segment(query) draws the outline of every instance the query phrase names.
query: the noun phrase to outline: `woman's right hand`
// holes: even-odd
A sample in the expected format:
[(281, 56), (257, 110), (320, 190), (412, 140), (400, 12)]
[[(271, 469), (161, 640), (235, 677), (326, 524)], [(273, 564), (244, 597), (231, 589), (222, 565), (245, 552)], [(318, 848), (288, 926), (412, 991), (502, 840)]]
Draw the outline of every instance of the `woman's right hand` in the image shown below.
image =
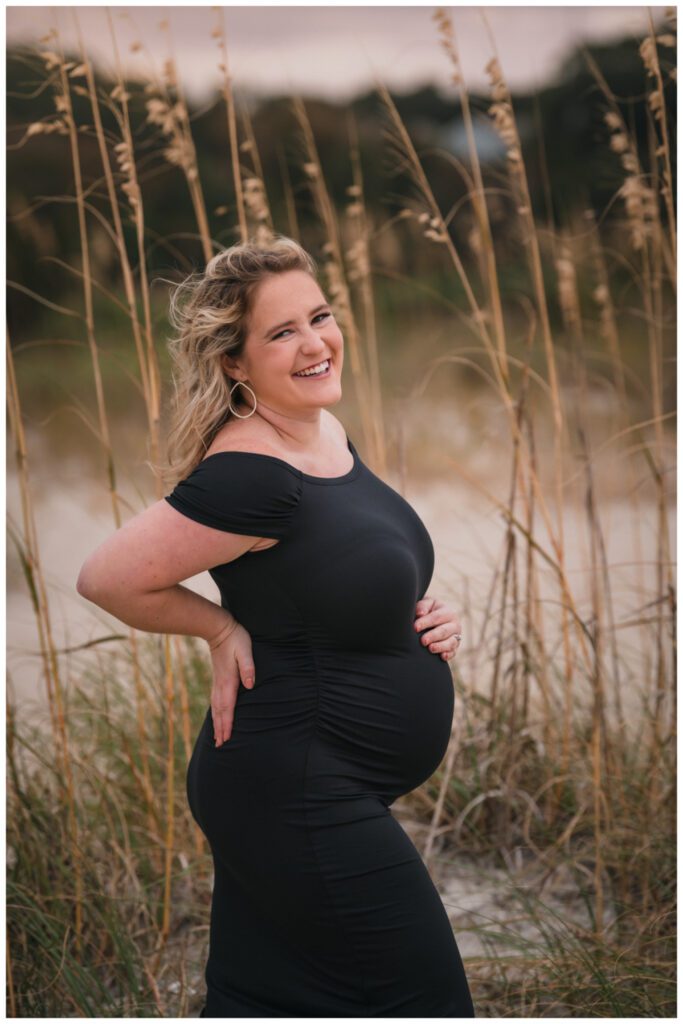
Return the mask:
[(210, 650), (213, 670), (213, 677), (211, 691), (211, 708), (216, 748), (228, 740), (231, 734), (238, 689), (241, 681), (246, 688), (253, 689), (255, 673), (250, 633), (240, 624), (236, 623), (234, 627), (223, 640)]

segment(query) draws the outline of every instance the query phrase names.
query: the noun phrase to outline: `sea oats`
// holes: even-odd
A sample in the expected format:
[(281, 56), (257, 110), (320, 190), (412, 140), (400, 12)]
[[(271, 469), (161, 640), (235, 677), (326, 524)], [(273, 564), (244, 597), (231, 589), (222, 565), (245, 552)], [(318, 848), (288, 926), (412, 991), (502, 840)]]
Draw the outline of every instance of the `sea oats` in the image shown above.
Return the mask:
[(145, 104), (147, 111), (147, 121), (159, 126), (164, 134), (169, 135), (173, 133), (175, 126), (175, 115), (169, 103), (157, 96), (149, 99)]
[(187, 169), (188, 165), (188, 154), (186, 146), (179, 140), (173, 140), (168, 146), (163, 149), (163, 154), (169, 162), (182, 168)]
[[(146, 102), (147, 120), (151, 123), (158, 125), (166, 139), (163, 154), (170, 163), (183, 169), (193, 205), (204, 255), (207, 261), (212, 257), (213, 250), (204, 198), (199, 176), (196, 153), (186, 104), (173, 57), (170, 52), (163, 63), (160, 80), (146, 84), (145, 93), (150, 97)], [(169, 50), (171, 43), (171, 35), (168, 21), (164, 19), (158, 26), (168, 34)]]
[(630, 147), (630, 143), (627, 135), (621, 132), (617, 132), (610, 137), (610, 148), (616, 153), (620, 154), (628, 151)]
[(571, 330), (579, 330), (581, 322), (581, 318), (576, 279), (576, 273), (573, 261), (568, 247), (564, 245), (555, 261), (555, 266), (557, 274), (559, 304), (566, 327)]
[(618, 193), (623, 198), (630, 225), (632, 243), (635, 250), (642, 249), (647, 238), (651, 236), (653, 232), (654, 223), (657, 217), (657, 202), (653, 189), (645, 184), (641, 176), (634, 175), (626, 178)]
[(625, 170), (630, 174), (637, 175), (639, 172), (639, 164), (638, 159), (634, 151), (630, 148), (622, 154), (621, 162)]
[(345, 252), (347, 262), (348, 270), (347, 274), (349, 281), (354, 282), (367, 278), (370, 273), (369, 255), (367, 245), (364, 238), (358, 238)]
[[(652, 442), (652, 435), (672, 412), (661, 408), (662, 376), (665, 384), (668, 365), (674, 365), (663, 329), (675, 308), (663, 273), (662, 252), (666, 260), (664, 232), (658, 230), (648, 237), (640, 261), (625, 253), (618, 225), (612, 220), (613, 202), (601, 202), (600, 226), (603, 226), (609, 240), (602, 249), (598, 229), (594, 222), (590, 231), (573, 233), (573, 242), (542, 232), (545, 279), (541, 273), (533, 278), (533, 209), (523, 186), (523, 151), (511, 131), (514, 129), (514, 110), (506, 107), (506, 91), (501, 77), (493, 102), (504, 106), (498, 115), (501, 130), (508, 133), (505, 144), (509, 176), (520, 188), (511, 191), (496, 173), (495, 190), (481, 189), (475, 174), (476, 159), (471, 149), (468, 168), (462, 159), (463, 178), (471, 173), (461, 202), (459, 185), (452, 186), (459, 196), (450, 196), (449, 185), (439, 194), (455, 202), (453, 217), (463, 217), (453, 238), (463, 237), (470, 263), (484, 269), (487, 254), (493, 255), (493, 238), (482, 214), (487, 209), (510, 274), (510, 326), (516, 339), (511, 374), (503, 386), (496, 380), (495, 408), (487, 397), (484, 405), (473, 390), (475, 411), (500, 419), (498, 407), (511, 400), (514, 404), (513, 414), (496, 440), (510, 456), (508, 499), (494, 499), (503, 514), (507, 534), (500, 566), (494, 561), (495, 585), (480, 601), (487, 614), (486, 636), (481, 637), (483, 656), (464, 663), (462, 677), (455, 680), (459, 690), (470, 685), (466, 676), (482, 679), (481, 666), (486, 667), (486, 648), (494, 652), (490, 675), (483, 683), (485, 699), (472, 702), (473, 724), (464, 739), (469, 743), (464, 755), (457, 721), (449, 757), (435, 782), (439, 797), (424, 803), (432, 823), (425, 830), (428, 839), (434, 833), (456, 839), (469, 796), (481, 792), (480, 778), (476, 775), (483, 758), (497, 777), (509, 781), (508, 792), (525, 796), (525, 802), (502, 799), (509, 812), (500, 816), (497, 798), (477, 805), (476, 835), (486, 834), (489, 847), (499, 841), (503, 849), (517, 838), (551, 845), (551, 856), (557, 848), (543, 821), (556, 823), (558, 834), (563, 831), (567, 849), (558, 850), (571, 869), (583, 859), (590, 862), (589, 899), (593, 925), (600, 944), (599, 885), (615, 883), (617, 896), (627, 894), (619, 908), (618, 933), (626, 938), (628, 956), (623, 961), (623, 974), (610, 979), (607, 997), (590, 977), (590, 963), (585, 978), (581, 969), (564, 971), (564, 981), (532, 978), (517, 1002), (517, 994), (506, 984), (503, 1001), (508, 997), (504, 1010), (513, 1010), (521, 1003), (528, 1016), (531, 1008), (567, 1005), (609, 1014), (609, 998), (614, 997), (611, 1008), (623, 998), (622, 1008), (641, 1008), (650, 1002), (663, 1010), (666, 996), (662, 996), (665, 970), (657, 963), (652, 982), (652, 949), (664, 950), (661, 960), (667, 958), (671, 946), (661, 941), (660, 922), (670, 917), (670, 874), (657, 851), (672, 842), (661, 822), (669, 824), (670, 795), (676, 791), (673, 772), (657, 772), (658, 763), (669, 765), (669, 753), (676, 754), (669, 740), (668, 708), (676, 673), (669, 673), (669, 664), (664, 659), (675, 658), (675, 587), (672, 585), (669, 566), (676, 567), (666, 548), (667, 503), (672, 496), (666, 482), (672, 479), (666, 460)], [(52, 1006), (78, 1006), (79, 996), (87, 994), (69, 969), (74, 950), (74, 907), (78, 908), (78, 894), (69, 885), (81, 849), (100, 893), (110, 901), (103, 923), (93, 917), (93, 900), (83, 900), (87, 941), (107, 950), (114, 931), (121, 937), (124, 956), (100, 957), (101, 980), (109, 991), (124, 992), (123, 999), (112, 1006), (93, 988), (93, 1003), (87, 1007), (92, 1016), (97, 1010), (109, 1015), (116, 1009), (134, 1016), (142, 998), (157, 1001), (158, 1016), (187, 1016), (188, 1004), (184, 994), (194, 992), (195, 986), (185, 981), (183, 957), (175, 957), (174, 964), (178, 968), (179, 980), (159, 980), (156, 972), (150, 990), (129, 984), (124, 965), (139, 955), (138, 940), (147, 948), (162, 918), (140, 898), (139, 879), (150, 882), (156, 893), (163, 890), (163, 874), (154, 863), (155, 856), (169, 853), (165, 868), (171, 876), (173, 847), (179, 848), (178, 861), (184, 877), (200, 878), (201, 901), (210, 877), (199, 870), (187, 873), (188, 864), (206, 864), (206, 850), (188, 813), (172, 821), (165, 835), (165, 812), (159, 812), (158, 787), (145, 774), (145, 757), (149, 754), (155, 767), (155, 782), (162, 779), (163, 761), (154, 757), (152, 737), (168, 735), (178, 741), (170, 745), (167, 778), (172, 781), (180, 777), (190, 753), (189, 725), (183, 717), (188, 709), (200, 712), (201, 693), (195, 705), (185, 700), (185, 656), (193, 667), (195, 652), (192, 645), (176, 648), (178, 672), (167, 671), (169, 701), (153, 700), (149, 705), (147, 691), (148, 676), (144, 665), (137, 665), (137, 637), (131, 628), (130, 643), (125, 649), (126, 663), (135, 669), (134, 673), (113, 674), (111, 679), (97, 672), (97, 692), (101, 692), (103, 679), (108, 688), (120, 677), (123, 684), (133, 681), (139, 694), (137, 737), (134, 704), (110, 701), (113, 714), (94, 719), (90, 713), (83, 717), (82, 737), (77, 712), (67, 723), (74, 742), (74, 755), (93, 748), (93, 725), (103, 742), (98, 748), (104, 758), (102, 776), (92, 776), (102, 793), (112, 797), (88, 803), (88, 787), (78, 789), (76, 806), (83, 844), (67, 848), (58, 842), (45, 847), (43, 823), (52, 820), (54, 808), (35, 800), (35, 793), (21, 791), (21, 777), (12, 778), (12, 785), (20, 788), (11, 795), (23, 799), (26, 810), (11, 826), (7, 862), (11, 872), (28, 864), (38, 879), (45, 878), (47, 884), (34, 887), (31, 913), (22, 916), (15, 909), (11, 920), (12, 956), (8, 942), (8, 976), (13, 972), (17, 1011), (9, 1015), (35, 1014), (37, 998), (53, 1000)], [(416, 288), (434, 283), (429, 278), (444, 262), (439, 257), (447, 256), (448, 234), (441, 235), (445, 220), (439, 215), (435, 201), (423, 192), (412, 208), (413, 199), (399, 199), (403, 208), (374, 234), (368, 227), (362, 188), (357, 183), (348, 185), (338, 206), (331, 202), (326, 210), (317, 204), (327, 183), (318, 163), (312, 176), (307, 172), (300, 175), (315, 198), (323, 229), (319, 233), (328, 240), (323, 247), (328, 266), (321, 260), (321, 279), (332, 282), (329, 291), (338, 300), (335, 306), (342, 322), (353, 297), (352, 320), (357, 306), (362, 323), (363, 355), (368, 352), (371, 317), (364, 311), (364, 293), (371, 292), (370, 276), (373, 268), (383, 275), (385, 270), (401, 282), (396, 286), (399, 299), (405, 291), (401, 272), (409, 269)], [(167, 222), (145, 223), (143, 211), (136, 206), (135, 147), (139, 145), (146, 167), (152, 173), (160, 169), (153, 164), (156, 157), (173, 143), (173, 131), (183, 138), (190, 124), (181, 107), (176, 118), (172, 97), (165, 95), (163, 85), (147, 86), (143, 98), (164, 100), (161, 108), (157, 108), (158, 121), (148, 121), (159, 129), (151, 140), (145, 117), (146, 109), (131, 132), (125, 107), (129, 95), (119, 73), (119, 87), (110, 93), (105, 78), (91, 89), (95, 107), (98, 101), (112, 111), (120, 130), (111, 121), (98, 129), (105, 175), (109, 158), (114, 169), (115, 196), (109, 216), (104, 211), (102, 183), (94, 163), (92, 139), (88, 140), (88, 174), (92, 174), (92, 189), (75, 188), (87, 216), (88, 245), (96, 253), (98, 225), (93, 214), (109, 226), (106, 244), (116, 248), (127, 289), (131, 335), (143, 327), (141, 320), (155, 311), (155, 304), (149, 302), (148, 273), (145, 265), (148, 244), (157, 234), (173, 237), (174, 226)], [(595, 426), (602, 428), (605, 410), (610, 414), (609, 431), (603, 436), (611, 448), (602, 453), (602, 445), (589, 453), (580, 439), (581, 430), (561, 435), (572, 455), (580, 456), (568, 475), (562, 472), (562, 461), (550, 451), (551, 430), (544, 412), (542, 420), (536, 418), (535, 387), (548, 410), (555, 396), (551, 394), (539, 358), (539, 321), (543, 318), (542, 288), (555, 281), (557, 299), (564, 324), (580, 326), (578, 282), (586, 275), (586, 299), (593, 307), (604, 341), (596, 344), (597, 322), (586, 348), (586, 368), (598, 371), (595, 378), (586, 381), (586, 391), (562, 393), (573, 426), (584, 427), (593, 440), (593, 422), (582, 422), (580, 408), (584, 394), (590, 398), (599, 391), (599, 400), (613, 388), (619, 397), (613, 408), (606, 407), (596, 416)], [(626, 176), (625, 194), (621, 198), (636, 219), (647, 217), (648, 203), (658, 199), (657, 191), (664, 180), (657, 167), (643, 170), (645, 154), (664, 161), (668, 148), (656, 134), (660, 131), (662, 106), (653, 87), (654, 76), (647, 75), (647, 96), (637, 109), (647, 116), (645, 143), (639, 153), (621, 118), (611, 110), (605, 116), (609, 146), (603, 146), (605, 180), (609, 180), (610, 168), (622, 168), (621, 178)], [(628, 537), (628, 562), (643, 573), (636, 585), (634, 577), (633, 600), (628, 599), (628, 618), (614, 622), (608, 601), (601, 602), (601, 592), (606, 595), (611, 566), (598, 530), (591, 471), (606, 466), (611, 472), (597, 478), (598, 493), (614, 474), (632, 504), (619, 505), (620, 519), (633, 520), (633, 537)], [(477, 296), (488, 295), (486, 308), (467, 308), (461, 297), (463, 288), (449, 265), (443, 289), (439, 293), (459, 320), (447, 320), (448, 344), (458, 349), (454, 364), (466, 366), (472, 349), (477, 370), (484, 370), (480, 337), (485, 337), (488, 324), (495, 330), (495, 307), (487, 304), (492, 295), (484, 287), (476, 289)], [(590, 518), (592, 606), (577, 611), (570, 583), (565, 591), (564, 543), (576, 546), (576, 538), (582, 536), (572, 519), (564, 536), (561, 524), (564, 506), (575, 493)], [(239, 145), (230, 137), (230, 159), (238, 162), (236, 189), (245, 178), (250, 220), (265, 214), (261, 204), (267, 204), (266, 186), (269, 180), (256, 170), (257, 148), (249, 138)], [(400, 430), (396, 450), (400, 467), (404, 459), (404, 419), (408, 463), (426, 463), (432, 457), (446, 458), (449, 453), (438, 442), (430, 447), (413, 428), (418, 421), (407, 414), (420, 414), (406, 402), (406, 416), (395, 417)], [(639, 544), (641, 527), (649, 533), (648, 517), (639, 514), (637, 496), (646, 486), (658, 489), (660, 499), (656, 526), (661, 538), (654, 563), (658, 582), (651, 589), (647, 575), (650, 564)], [(632, 677), (636, 678), (644, 697), (639, 707), (648, 707), (648, 714), (631, 722), (638, 742), (633, 748), (622, 742), (627, 735), (622, 722), (617, 732), (612, 731), (612, 714), (620, 689), (626, 694)], [(153, 431), (159, 431), (159, 391), (161, 376), (155, 363), (155, 350), (158, 342), (150, 320), (146, 328), (149, 337), (146, 361), (141, 360), (141, 371), (149, 366), (150, 384), (143, 388), (149, 417), (149, 432), (141, 441), (152, 445)], [(134, 835), (146, 839), (144, 848), (136, 841), (120, 864), (112, 858), (110, 815), (130, 816)], [(374, 458), (377, 449), (363, 416), (369, 412), (385, 428), (376, 397), (381, 398), (381, 389), (363, 391), (359, 385), (354, 397), (366, 451)], [(70, 116), (67, 100), (60, 94), (57, 111), (50, 105), (49, 119), (28, 126), (27, 137), (70, 130), (61, 118)], [(64, 970), (55, 973), (49, 957), (42, 956), (24, 921), (28, 920), (35, 931), (42, 926), (56, 949), (60, 939)], [(238, 203), (218, 192), (214, 204), (226, 200), (214, 208), (216, 218), (230, 215), (218, 225), (222, 239), (233, 240)], [(638, 373), (630, 369), (619, 353), (617, 316), (637, 341)], [(644, 836), (640, 858), (623, 860), (621, 835), (635, 823)], [(431, 371), (430, 352), (426, 349), (431, 324), (421, 320), (414, 363), (416, 368)], [(42, 65), (45, 77), (55, 76), (60, 67), (69, 80), (68, 96), (79, 94), (79, 64)], [(435, 16), (450, 60), (457, 60), (456, 37), (451, 23), (440, 8)], [(132, 879), (134, 916), (149, 913), (148, 921), (122, 914), (119, 919), (118, 908), (129, 904), (122, 898), (120, 866)], [(560, 584), (545, 602), (535, 583), (538, 555), (544, 568), (553, 566), (548, 578)], [(106, 787), (109, 768), (118, 779), (120, 772), (120, 736), (125, 735), (125, 754), (131, 766), (123, 787)], [(634, 628), (643, 633), (645, 651), (653, 653), (642, 671), (632, 656), (634, 648), (628, 642)], [(137, 231), (122, 231), (115, 221), (126, 202), (120, 202), (122, 192), (136, 212)], [(582, 237), (589, 237), (596, 256), (596, 270), (591, 280), (578, 255)], [(194, 239), (173, 239), (172, 259), (195, 261)], [(171, 665), (167, 648), (166, 664), (159, 665), (160, 645), (155, 640), (150, 656), (154, 678), (158, 680)], [(481, 971), (506, 972), (507, 960), (484, 957), (478, 962)], [(177, 876), (162, 899), (172, 901), (175, 922), (184, 902), (176, 889)], [(606, 255), (615, 269), (615, 291), (622, 301), (616, 314), (607, 277)], [(526, 252), (517, 245), (515, 215), (531, 228), (525, 242), (530, 243)], [(552, 618), (553, 633), (557, 624), (563, 631), (557, 644), (554, 636), (546, 638), (546, 609), (558, 610), (557, 619)], [(549, 516), (547, 508), (549, 470), (561, 484)], [(599, 945), (616, 954), (612, 959), (617, 964), (623, 951), (618, 935), (607, 932), (606, 939), (615, 939), (614, 945)], [(524, 437), (538, 438), (538, 455), (548, 459), (539, 471), (533, 441), (530, 449), (524, 447)], [(529, 257), (535, 292), (530, 287), (520, 263)], [(108, 485), (113, 493), (119, 468), (111, 459)], [(119, 299), (116, 272), (107, 275), (113, 298)], [(54, 900), (54, 885), (49, 884), (56, 870), (63, 900)], [(466, 472), (466, 458), (448, 461), (459, 474)], [(390, 363), (395, 355), (394, 337), (387, 337), (386, 355)], [(372, 248), (381, 230), (383, 240), (390, 240), (385, 251)], [(464, 335), (474, 324), (478, 338), (471, 347)], [(405, 230), (384, 231), (394, 219), (404, 221)], [(260, 221), (255, 232), (258, 239), (266, 238), (268, 226)], [(414, 253), (414, 250), (430, 248), (442, 236), (444, 249)], [(650, 376), (642, 352), (650, 338)], [(571, 202), (562, 207), (562, 217), (576, 215)], [(20, 221), (25, 232), (33, 216), (29, 209)], [(653, 202), (653, 227), (664, 204)], [(136, 251), (132, 269), (126, 264), (126, 250)], [(494, 371), (503, 365), (500, 349), (492, 361)], [(616, 438), (627, 436), (628, 449), (616, 448)], [(138, 388), (126, 404), (126, 414), (130, 417)], [(564, 358), (578, 354), (556, 343)], [(494, 480), (501, 495), (507, 483), (499, 476)], [(636, 776), (647, 781), (640, 789), (630, 784)], [(422, 243), (422, 231), (434, 233), (427, 246)], [(411, 326), (398, 316), (399, 334)], [(124, 328), (116, 344), (125, 344), (129, 333)], [(593, 725), (588, 701), (594, 691)], [(645, 50), (653, 66), (657, 50)], [(92, 125), (69, 126), (73, 130), (92, 130)], [(432, 404), (427, 405), (427, 418), (439, 409)], [(614, 660), (610, 662), (607, 645), (614, 644)], [(634, 872), (641, 882), (631, 894)], [(372, 381), (372, 362), (367, 360), (368, 380)], [(9, 363), (12, 365), (14, 345), (8, 345)], [(630, 980), (637, 975), (644, 985), (631, 985)], [(675, 70), (660, 69), (666, 76), (675, 77)], [(339, 236), (334, 233), (338, 218), (342, 217)], [(85, 894), (93, 891), (85, 874)], [(120, 806), (115, 802), (124, 790), (125, 801)], [(254, 153), (254, 168), (244, 155)], [(174, 815), (174, 800), (169, 804), (169, 819)], [(556, 246), (557, 266), (549, 255)], [(554, 194), (558, 182), (546, 182)], [(480, 1007), (483, 1016), (494, 1001)], [(119, 760), (106, 760), (111, 749)], [(629, 375), (629, 388), (624, 383), (624, 369)], [(517, 814), (516, 807), (523, 806), (528, 813)], [(345, 337), (350, 354), (352, 335)], [(647, 475), (641, 473), (639, 463), (643, 460)], [(564, 630), (564, 618), (568, 614), (570, 626)], [(304, 233), (313, 231), (309, 222), (304, 226)], [(184, 735), (173, 730), (182, 723)], [(196, 858), (188, 855), (194, 842)], [(469, 253), (484, 253), (477, 261)], [(644, 402), (653, 403), (642, 415)], [(112, 971), (123, 963), (120, 976)], [(218, 65), (227, 74), (227, 61)], [(55, 652), (54, 665), (59, 665), (59, 652)], [(555, 658), (554, 651), (561, 651), (566, 656)], [(371, 265), (370, 254), (376, 257), (376, 267)], [(417, 792), (416, 810), (423, 794)], [(643, 188), (652, 187), (649, 199)], [(182, 148), (174, 158), (182, 161)], [(668, 45), (658, 36), (658, 46)], [(100, 306), (95, 307), (95, 316), (100, 317)], [(57, 744), (47, 744), (49, 754)], [(104, 331), (109, 317), (102, 317)], [(308, 197), (302, 203), (308, 213)], [(477, 448), (483, 436), (477, 432)], [(528, 318), (524, 325), (519, 310)], [(297, 230), (290, 230), (292, 237), (298, 237)], [(134, 88), (136, 100), (142, 91)], [(575, 362), (576, 369), (583, 369), (582, 363)], [(454, 789), (453, 779), (462, 779)], [(51, 252), (59, 251), (56, 241)], [(649, 603), (646, 615), (641, 608)], [(481, 269), (482, 284), (486, 283)]]
[[(664, 106), (662, 95), (657, 91), (652, 91), (648, 97), (648, 104), (654, 116), (657, 120), (661, 120), (663, 116)], [(666, 151), (662, 148), (662, 153)]]
[(658, 40), (664, 45), (675, 45), (675, 39), (669, 33), (657, 38), (651, 12), (648, 8), (648, 17), (650, 33), (641, 43), (639, 51), (647, 72), (647, 78), (652, 80), (652, 89), (647, 96), (649, 109), (653, 116), (658, 143), (656, 160), (661, 160), (661, 170), (664, 186), (659, 190), (665, 201), (669, 230), (671, 258), (675, 258), (676, 248), (676, 214), (673, 202), (673, 176), (670, 152), (669, 131), (665, 115), (665, 99), (664, 84), (657, 45)]
[(257, 226), (255, 232), (254, 232), (257, 245), (266, 245), (273, 239), (273, 233), (268, 224), (261, 222)]
[(516, 146), (517, 137), (512, 112), (511, 105), (507, 102), (498, 101), (491, 105), (488, 112), (492, 119), (494, 124), (494, 128), (509, 149)]
[(269, 219), (269, 210), (266, 202), (263, 182), (258, 177), (249, 177), (244, 180), (243, 184), (244, 196), (244, 200), (248, 211), (255, 220), (261, 223), (266, 223)]
[(51, 51), (38, 51), (41, 58), (45, 63), (47, 70), (50, 70), (61, 67), (62, 63), (62, 59), (58, 55)]
[(495, 100), (504, 100), (507, 96), (507, 89), (503, 78), (502, 71), (499, 61), (496, 57), (492, 57), (486, 65), (485, 69), (491, 81), (492, 95)]
[(656, 73), (656, 52), (654, 40), (649, 36), (642, 40), (639, 48), (639, 52), (642, 59), (650, 76), (654, 77)]
[(34, 122), (27, 127), (24, 139), (38, 134), (50, 134), (56, 132), (63, 134), (67, 131), (65, 124), (59, 120), (54, 121)]
[(481, 256), (483, 249), (481, 232), (476, 224), (469, 229), (467, 236), (467, 242), (471, 250), (477, 256)]
[(515, 178), (523, 172), (521, 147), (511, 99), (507, 85), (503, 76), (499, 61), (494, 56), (485, 67), (490, 79), (493, 102), (488, 109), (488, 113), (492, 120), (494, 129), (506, 147), (506, 157), (512, 170), (516, 171)]
[(327, 259), (324, 264), (324, 268), (328, 284), (328, 290), (333, 303), (338, 305), (343, 318), (348, 312), (348, 305), (346, 288), (342, 278), (341, 272), (336, 260), (332, 259)]
[(612, 133), (609, 142), (610, 148), (620, 156), (621, 163), (627, 175), (617, 194), (624, 200), (626, 212), (630, 227), (632, 245), (636, 251), (642, 249), (646, 238), (652, 233), (652, 222), (657, 214), (653, 191), (644, 182), (634, 144), (619, 111), (615, 109), (605, 113), (603, 119)]
[(215, 8), (218, 17), (216, 26), (212, 35), (217, 41), (221, 57), (218, 68), (222, 75), (221, 89), (225, 104), (229, 144), (229, 154), (235, 197), (235, 204), (239, 227), (240, 240), (246, 241), (248, 234), (247, 212), (242, 184), (242, 173), (239, 156), (239, 151), (246, 152), (252, 149), (252, 143), (249, 138), (239, 145), (237, 119), (232, 81), (232, 77), (229, 72), (229, 67), (223, 8)]
[(137, 183), (129, 180), (121, 184), (121, 189), (127, 197), (127, 198), (132, 209), (139, 206), (141, 200), (139, 187)]
[(175, 64), (174, 60), (171, 58), (167, 58), (163, 63), (162, 70), (162, 74), (165, 81), (169, 87), (174, 88), (177, 86), (178, 82)]
[(441, 230), (435, 230), (430, 228), (423, 233), (423, 237), (440, 244), (448, 243), (449, 237), (447, 230), (445, 228)]
[(125, 90), (121, 84), (117, 84), (110, 94), (111, 99), (116, 100), (122, 103), (130, 101), (133, 96)]
[(452, 22), (446, 11), (442, 8), (437, 8), (433, 14), (433, 18), (437, 25), (442, 46), (451, 61), (453, 68), (451, 79), (452, 84), (459, 86), (463, 84), (458, 53), (455, 43), (455, 35)]

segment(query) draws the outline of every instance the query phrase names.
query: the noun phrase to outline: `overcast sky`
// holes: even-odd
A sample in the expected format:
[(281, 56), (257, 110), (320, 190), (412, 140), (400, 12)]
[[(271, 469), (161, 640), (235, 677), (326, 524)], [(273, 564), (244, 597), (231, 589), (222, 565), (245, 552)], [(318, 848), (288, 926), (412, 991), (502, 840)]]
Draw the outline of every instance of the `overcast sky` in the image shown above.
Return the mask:
[[(375, 72), (392, 90), (403, 91), (428, 82), (448, 88), (450, 68), (439, 45), (432, 14), (436, 6), (265, 6), (223, 6), (228, 34), (229, 62), (235, 84), (263, 93), (314, 95), (343, 100), (371, 86)], [(482, 6), (451, 8), (467, 84), (473, 90), (487, 85), (484, 68), (492, 53), (482, 12), (486, 12), (509, 83), (515, 90), (539, 87), (552, 78), (564, 57), (581, 40), (609, 42), (627, 35), (640, 40), (648, 28), (645, 6)], [(217, 85), (219, 55), (216, 40), (210, 37), (218, 16), (213, 7), (164, 6), (111, 7), (118, 43), (131, 74), (142, 74), (152, 61), (158, 70), (168, 53), (168, 40), (158, 24), (168, 15), (176, 57), (186, 92), (194, 99), (204, 98)], [(34, 43), (52, 27), (58, 28), (67, 48), (75, 43), (74, 14), (79, 19), (90, 57), (111, 68), (111, 42), (103, 6), (44, 7), (7, 6), (7, 43)], [(666, 8), (651, 6), (649, 10), (658, 23)], [(146, 49), (131, 53), (131, 43), (142, 42)]]

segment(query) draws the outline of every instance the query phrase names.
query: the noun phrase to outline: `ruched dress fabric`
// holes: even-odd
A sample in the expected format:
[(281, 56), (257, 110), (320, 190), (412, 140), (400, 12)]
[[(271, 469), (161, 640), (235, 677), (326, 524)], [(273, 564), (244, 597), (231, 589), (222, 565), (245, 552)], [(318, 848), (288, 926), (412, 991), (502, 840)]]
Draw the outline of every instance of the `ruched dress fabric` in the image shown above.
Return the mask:
[(165, 499), (179, 512), (209, 527), (257, 537), (276, 538), (279, 543), (210, 569), (223, 603), (250, 633), (255, 666), (255, 688), (239, 688), (231, 737), (216, 749), (210, 707), (197, 737), (187, 774), (187, 793), (192, 814), (207, 838), (215, 865), (204, 1017), (474, 1017), (474, 1011), (462, 962), (446, 911), (418, 851), (388, 806), (431, 777), (447, 750), (454, 708), (454, 690), (449, 664), (423, 646), (414, 627), (417, 601), (426, 593), (434, 568), (434, 550), (429, 534), (415, 511), (398, 493), (369, 470), (347, 438), (354, 465), (337, 478), (312, 476), (276, 457), (250, 452), (217, 452), (205, 458)]

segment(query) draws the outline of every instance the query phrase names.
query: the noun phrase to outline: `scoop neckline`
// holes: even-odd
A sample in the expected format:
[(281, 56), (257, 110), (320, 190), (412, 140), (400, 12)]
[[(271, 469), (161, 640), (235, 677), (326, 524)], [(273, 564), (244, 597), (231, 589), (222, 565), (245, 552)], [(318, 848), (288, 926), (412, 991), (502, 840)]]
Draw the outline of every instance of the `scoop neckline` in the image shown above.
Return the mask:
[(200, 461), (200, 465), (212, 458), (223, 455), (232, 455), (249, 456), (277, 463), (288, 469), (298, 477), (308, 482), (324, 485), (332, 485), (344, 483), (355, 478), (360, 468), (360, 460), (357, 452), (347, 434), (347, 447), (353, 457), (353, 463), (351, 469), (343, 475), (332, 477), (325, 477), (317, 476), (303, 472), (297, 467), (281, 458), (263, 453), (235, 450), (224, 450), (213, 453)]

